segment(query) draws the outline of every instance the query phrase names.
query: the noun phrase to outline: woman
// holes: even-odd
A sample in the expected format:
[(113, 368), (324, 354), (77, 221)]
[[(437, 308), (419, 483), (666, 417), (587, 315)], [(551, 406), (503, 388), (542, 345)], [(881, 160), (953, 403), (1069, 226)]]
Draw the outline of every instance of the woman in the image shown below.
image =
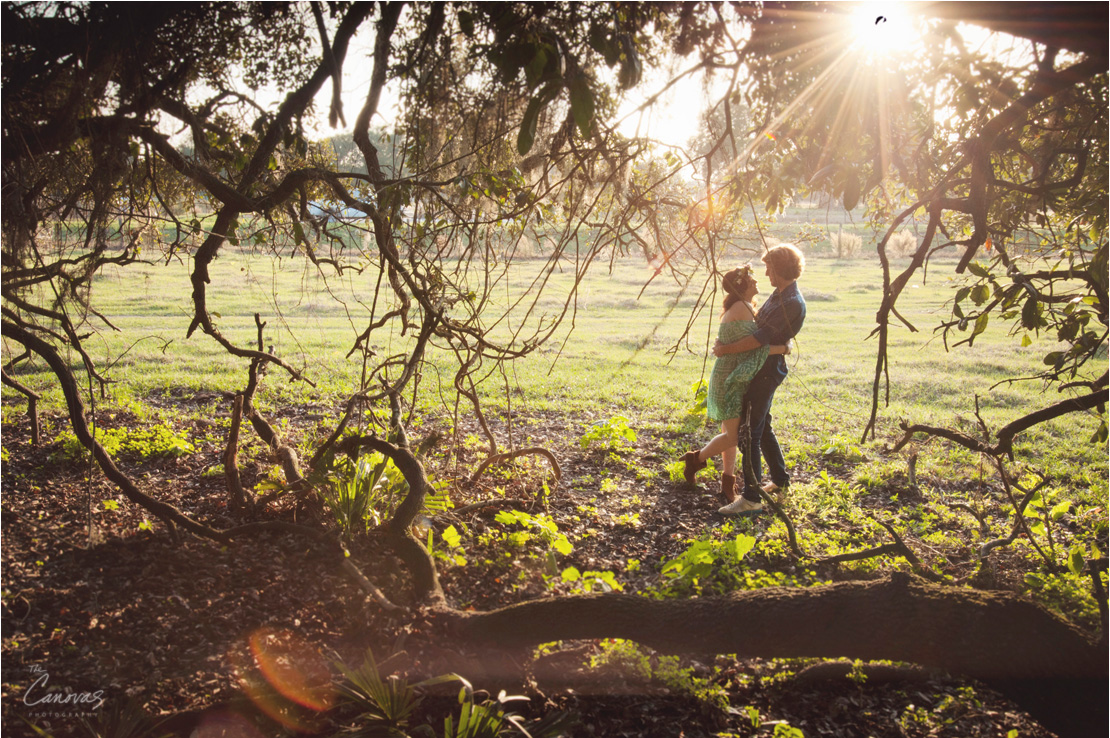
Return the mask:
[[(708, 385), (707, 408), (709, 419), (720, 422), (721, 432), (699, 451), (691, 451), (683, 456), (685, 480), (694, 485), (696, 472), (706, 466), (706, 459), (722, 454), (722, 477), (719, 497), (724, 505), (736, 500), (734, 471), (736, 466), (737, 444), (741, 410), (749, 383), (764, 364), (769, 354), (781, 354), (789, 352), (785, 345), (766, 346), (756, 345), (748, 352), (723, 354), (716, 362)], [(754, 301), (759, 289), (749, 266), (727, 272), (721, 282), (725, 296), (718, 334), (718, 343), (731, 344), (749, 336), (758, 329)]]
[[(773, 428), (770, 410), (776, 390), (788, 374), (785, 358), (772, 355), (752, 379), (745, 400), (750, 426), (750, 447), (744, 464), (750, 463), (752, 474), (745, 474), (745, 486), (742, 497), (718, 510), (723, 514), (758, 512), (764, 507), (760, 495), (761, 459), (766, 458), (770, 480), (762, 489), (780, 501), (784, 498), (790, 480), (783, 455)], [(752, 351), (760, 346), (786, 344), (799, 333), (806, 315), (806, 305), (796, 283), (804, 270), (805, 258), (795, 246), (783, 244), (770, 249), (763, 257), (768, 279), (775, 289), (758, 312), (756, 330), (749, 335), (733, 342), (718, 340), (713, 353), (719, 357)]]

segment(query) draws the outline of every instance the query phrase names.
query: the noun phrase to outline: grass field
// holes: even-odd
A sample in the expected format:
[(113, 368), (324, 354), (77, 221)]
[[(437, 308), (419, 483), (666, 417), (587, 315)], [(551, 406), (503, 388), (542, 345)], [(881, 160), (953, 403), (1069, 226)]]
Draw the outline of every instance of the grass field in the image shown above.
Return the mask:
[[(1004, 378), (1034, 373), (1049, 345), (1041, 338), (1028, 347), (993, 328), (968, 347), (946, 352), (930, 328), (943, 317), (952, 287), (942, 269), (908, 287), (899, 306), (920, 332), (892, 329), (890, 406), (882, 408), (877, 441), (859, 443), (870, 405), (875, 345), (869, 338), (881, 294), (881, 276), (874, 260), (812, 259), (801, 281), (809, 313), (773, 410), (792, 480), (785, 508), (798, 538), (774, 515), (729, 519), (716, 513), (717, 466), (701, 473), (701, 492), (684, 485), (676, 458), (716, 432), (694, 413), (692, 385), (709, 375), (717, 306), (710, 303), (693, 321), (688, 341), (680, 341), (704, 284), (678, 285), (663, 275), (644, 287), (651, 273), (641, 258), (598, 264), (581, 286), (574, 311), (546, 345), (481, 384), (486, 414), (503, 448), (511, 417), (515, 447), (542, 446), (556, 455), (564, 476), (549, 489), (548, 462), (527, 455), (515, 466), (492, 467), (476, 484), (469, 479), (489, 453), (464, 401), (454, 426), (454, 355), (433, 347), (422, 370), (409, 438), (454, 428), (456, 444), (439, 444), (423, 458), (430, 477), (461, 511), (476, 500), (504, 499), (506, 506), (539, 504), (519, 520), (540, 520), (572, 548), (567, 552), (496, 513), (436, 514), (433, 529), (437, 567), (453, 602), (478, 609), (587, 590), (586, 580), (656, 597), (707, 595), (773, 586), (805, 587), (914, 569), (949, 583), (1023, 592), (1092, 633), (1099, 627), (1100, 609), (1083, 566), (1107, 551), (1107, 461), (1105, 445), (1088, 443), (1098, 418), (1073, 415), (1021, 435), (1011, 470), (1028, 489), (1044, 474), (1050, 480), (1022, 516), (1031, 533), (986, 557), (980, 547), (1014, 530), (1013, 506), (988, 461), (944, 441), (917, 442), (898, 454), (888, 452), (902, 419), (975, 431), (975, 396), (984, 422), (995, 428), (1058, 399), (1034, 382), (997, 385)], [(365, 609), (332, 604), (342, 585), (330, 576), (293, 576), (285, 544), (264, 535), (265, 549), (170, 546), (138, 505), (127, 505), (108, 482), (82, 480), (87, 467), (66, 453), (61, 401), (41, 363), (24, 362), (16, 376), (45, 395), (44, 444), (30, 447), (21, 398), (4, 388), (4, 519), (32, 521), (46, 499), (68, 543), (43, 552), (38, 527), (14, 525), (5, 552), (26, 572), (13, 587), (34, 603), (39, 632), (12, 642), (6, 661), (42, 651), (53, 668), (76, 668), (85, 651), (60, 654), (55, 638), (91, 567), (62, 565), (91, 539), (94, 525), (132, 545), (235, 559), (227, 592), (282, 591), (264, 617), (313, 627), (308, 637), (366, 630)], [(181, 458), (124, 458), (123, 467), (144, 487), (199, 519), (228, 524), (222, 457), (230, 424), (230, 402), (213, 391), (241, 391), (247, 370), (203, 334), (185, 339), (190, 313), (188, 263), (104, 273), (93, 282), (95, 304), (120, 331), (99, 331), (86, 345), (115, 382), (97, 403), (102, 442), (119, 426), (124, 440), (153, 447), (158, 439), (131, 432), (135, 427), (160, 429), (187, 450)], [(273, 366), (265, 376), (256, 404), (305, 458), (332, 427), (343, 401), (357, 387), (362, 363), (344, 356), (370, 319), (377, 274), (326, 281), (297, 262), (227, 253), (213, 265), (209, 305), (221, 330), (241, 346), (254, 344), (256, 310), (266, 322), (264, 341), (317, 385), (293, 383)], [(201, 606), (211, 627), (204, 629), (203, 645), (219, 655), (243, 625), (243, 604), (233, 595), (205, 596), (167, 620), (164, 595), (136, 597), (128, 577), (120, 601), (148, 602), (150, 632), (187, 634)], [(253, 433), (242, 433), (238, 459), (245, 487), (262, 494), (284, 478), (271, 450)], [(494, 307), (512, 303), (527, 292), (542, 261), (524, 260), (498, 282)], [(560, 312), (575, 276), (568, 262), (538, 298), (533, 320)], [(826, 559), (889, 545), (891, 534), (901, 536), (921, 566), (895, 554), (831, 563)], [(592, 427), (622, 429), (613, 417), (624, 416), (637, 437), (628, 443), (582, 445)], [(413, 340), (384, 328), (371, 338), (379, 359), (404, 352)], [(202, 668), (183, 661), (189, 678), (207, 685), (230, 678), (214, 655)], [(143, 581), (183, 592), (199, 565), (190, 557), (169, 586), (162, 572)], [(167, 556), (127, 547), (124, 562), (107, 559), (101, 572)], [(373, 576), (389, 568), (355, 548), (357, 564)], [(309, 582), (327, 593), (287, 595), (284, 584)], [(516, 314), (492, 328), (496, 337), (521, 326)], [(328, 615), (319, 627), (302, 612), (302, 602)], [(121, 620), (119, 627), (93, 633), (122, 633), (133, 642), (135, 629)], [(300, 515), (291, 496), (271, 513)], [(137, 672), (148, 674), (148, 656), (133, 649)], [(38, 605), (31, 592), (49, 592), (54, 611)], [(334, 610), (352, 613), (358, 624), (335, 624)], [(917, 709), (899, 694), (892, 716)], [(907, 458), (917, 452), (917, 484), (909, 480)], [(743, 538), (754, 546), (745, 557), (731, 553)], [(337, 526), (325, 510), (313, 525)]]
[[(687, 341), (679, 341), (704, 286), (700, 281), (681, 287), (664, 272), (644, 288), (651, 273), (642, 258), (627, 257), (595, 265), (580, 288), (573, 311), (546, 345), (508, 368), (509, 400), (515, 412), (556, 411), (570, 414), (627, 415), (643, 426), (679, 423), (692, 403), (692, 385), (711, 371), (713, 357), (706, 354), (716, 328), (716, 305), (708, 306), (695, 318)], [(275, 404), (309, 402), (333, 407), (357, 385), (362, 363), (344, 356), (369, 319), (377, 278), (375, 271), (326, 280), (302, 260), (254, 258), (232, 252), (214, 263), (208, 303), (225, 335), (241, 345), (254, 344), (256, 310), (266, 322), (265, 339), (283, 358), (304, 371), (317, 387), (292, 382), (273, 369), (263, 387), (262, 401)], [(969, 346), (947, 351), (931, 329), (943, 316), (951, 287), (949, 274), (936, 269), (927, 283), (913, 282), (900, 302), (901, 313), (920, 330), (892, 329), (890, 406), (881, 408), (880, 442), (896, 438), (898, 419), (973, 428), (975, 396), (984, 421), (996, 428), (1037, 407), (1057, 401), (1034, 381), (997, 385), (1005, 378), (1033, 374), (1048, 347), (1042, 337), (1026, 348), (994, 327)], [(869, 411), (877, 342), (868, 339), (881, 295), (881, 274), (875, 260), (811, 259), (800, 285), (808, 303), (808, 316), (790, 364), (791, 375), (776, 398), (776, 422), (808, 445), (858, 441)], [(97, 276), (93, 285), (95, 305), (120, 331), (99, 330), (86, 344), (114, 382), (109, 397), (121, 402), (170, 391), (237, 390), (245, 383), (245, 368), (202, 333), (185, 338), (191, 308), (187, 261), (131, 267)], [(1104, 449), (1085, 443), (1097, 426), (1095, 418), (1071, 416), (1028, 432), (1018, 448), (1034, 447), (1075, 469), (1094, 464), (1105, 470)], [(424, 412), (442, 408), (454, 375), (454, 356), (433, 348), (422, 376), (418, 403)], [(574, 281), (573, 263), (551, 277), (530, 319), (559, 313)], [(524, 260), (503, 278), (494, 292), (507, 304), (526, 294), (543, 260)], [(386, 328), (374, 334), (371, 343), (381, 358), (404, 352), (412, 340)], [(46, 373), (21, 368), (23, 381), (47, 396), (47, 405), (60, 410), (59, 397)], [(495, 372), (480, 386), (490, 409), (505, 409), (506, 378)], [(519, 325), (520, 315), (511, 315), (492, 329), (496, 337)], [(4, 388), (6, 411), (15, 396)]]

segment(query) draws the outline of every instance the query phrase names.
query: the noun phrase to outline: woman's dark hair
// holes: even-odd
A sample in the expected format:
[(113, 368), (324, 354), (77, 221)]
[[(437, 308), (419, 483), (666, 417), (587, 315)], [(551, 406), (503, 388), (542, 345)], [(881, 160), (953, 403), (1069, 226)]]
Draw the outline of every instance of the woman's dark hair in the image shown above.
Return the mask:
[[(722, 279), (722, 286), (725, 294), (724, 299), (724, 310), (726, 311), (738, 302), (745, 302), (743, 295), (755, 281), (753, 276), (751, 266), (746, 266), (734, 269), (726, 273)], [(754, 309), (754, 298), (750, 303)]]

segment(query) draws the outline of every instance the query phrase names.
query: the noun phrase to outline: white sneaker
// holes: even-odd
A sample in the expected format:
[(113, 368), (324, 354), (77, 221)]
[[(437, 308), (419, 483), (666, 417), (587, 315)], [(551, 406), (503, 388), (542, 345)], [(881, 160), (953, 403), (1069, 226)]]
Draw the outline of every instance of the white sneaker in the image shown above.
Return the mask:
[(739, 497), (733, 502), (718, 509), (719, 514), (727, 515), (751, 513), (756, 513), (763, 510), (763, 503), (758, 501), (754, 502), (750, 501), (743, 497)]

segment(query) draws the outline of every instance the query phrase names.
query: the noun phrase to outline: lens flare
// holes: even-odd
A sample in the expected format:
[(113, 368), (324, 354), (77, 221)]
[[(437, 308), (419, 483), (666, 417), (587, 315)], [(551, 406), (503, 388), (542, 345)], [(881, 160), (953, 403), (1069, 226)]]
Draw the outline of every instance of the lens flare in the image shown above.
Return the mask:
[(253, 632), (248, 638), (246, 653), (240, 652), (231, 656), (234, 673), (241, 689), (261, 711), (286, 727), (300, 731), (309, 729), (313, 714), (328, 710), (334, 704), (335, 694), (326, 662), (312, 646), (289, 631), (264, 627)]
[(231, 712), (217, 712), (204, 715), (190, 734), (190, 738), (264, 738), (263, 733), (244, 716)]

